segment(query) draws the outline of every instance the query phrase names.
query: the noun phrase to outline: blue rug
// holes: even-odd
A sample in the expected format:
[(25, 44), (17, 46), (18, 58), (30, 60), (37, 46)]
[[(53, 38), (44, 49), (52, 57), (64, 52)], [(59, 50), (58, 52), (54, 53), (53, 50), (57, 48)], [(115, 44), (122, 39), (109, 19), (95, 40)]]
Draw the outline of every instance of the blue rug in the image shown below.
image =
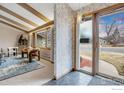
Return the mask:
[(5, 58), (5, 62), (2, 62), (0, 65), (0, 80), (8, 79), (8, 78), (22, 74), (24, 74), (24, 73), (39, 69), (44, 67), (46, 67), (42, 64), (43, 65), (39, 64), (37, 60), (33, 60), (31, 61), (33, 62), (29, 63), (27, 58), (15, 57), (8, 57), (10, 58)]

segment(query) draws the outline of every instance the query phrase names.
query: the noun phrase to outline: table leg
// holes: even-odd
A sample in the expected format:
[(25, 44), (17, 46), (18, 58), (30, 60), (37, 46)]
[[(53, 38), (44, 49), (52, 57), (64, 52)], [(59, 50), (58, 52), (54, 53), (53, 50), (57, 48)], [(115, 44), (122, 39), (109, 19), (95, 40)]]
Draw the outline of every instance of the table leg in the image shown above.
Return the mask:
[(22, 58), (24, 58), (24, 53), (22, 51)]

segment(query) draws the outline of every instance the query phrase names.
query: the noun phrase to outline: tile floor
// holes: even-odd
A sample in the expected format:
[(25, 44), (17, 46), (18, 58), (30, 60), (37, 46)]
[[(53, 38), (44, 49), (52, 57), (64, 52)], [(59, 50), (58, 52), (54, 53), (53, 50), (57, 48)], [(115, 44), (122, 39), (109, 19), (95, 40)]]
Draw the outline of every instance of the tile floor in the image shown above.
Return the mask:
[(123, 85), (121, 83), (108, 79), (98, 76), (95, 76), (93, 77), (89, 75), (82, 73), (83, 72), (73, 71), (75, 72), (71, 72), (58, 80), (52, 80), (44, 84), (45, 85)]

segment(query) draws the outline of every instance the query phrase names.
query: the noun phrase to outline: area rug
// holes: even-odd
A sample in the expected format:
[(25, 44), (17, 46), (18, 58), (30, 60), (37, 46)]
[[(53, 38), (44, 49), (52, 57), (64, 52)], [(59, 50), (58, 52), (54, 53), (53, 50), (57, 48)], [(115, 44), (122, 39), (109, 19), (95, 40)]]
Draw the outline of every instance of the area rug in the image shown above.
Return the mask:
[(27, 58), (23, 58), (9, 57), (10, 58), (5, 58), (6, 61), (1, 63), (0, 68), (0, 80), (8, 79), (8, 78), (22, 74), (35, 70), (45, 67), (45, 65), (43, 64), (38, 64), (40, 63), (36, 60), (32, 60), (32, 61), (33, 62), (29, 63)]

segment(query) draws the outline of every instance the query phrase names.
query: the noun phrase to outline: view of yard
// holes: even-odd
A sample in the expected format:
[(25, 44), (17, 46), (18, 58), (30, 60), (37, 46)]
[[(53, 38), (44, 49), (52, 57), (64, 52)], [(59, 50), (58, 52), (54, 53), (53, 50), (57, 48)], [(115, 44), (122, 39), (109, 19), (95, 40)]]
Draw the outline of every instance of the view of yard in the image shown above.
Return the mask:
[(101, 52), (100, 55), (100, 60), (104, 60), (104, 61), (109, 63), (115, 66), (119, 74), (124, 76), (124, 54), (119, 53), (121, 54), (117, 53), (112, 53), (108, 52), (110, 53), (106, 52)]
[[(109, 73), (112, 73), (112, 72), (111, 72), (109, 72), (113, 69), (113, 72), (112, 77), (113, 76), (117, 77), (122, 77), (123, 79), (124, 73), (124, 47), (118, 47), (120, 48), (116, 47), (110, 48), (105, 47), (101, 47), (100, 49), (99, 56), (99, 64), (98, 62), (99, 66), (100, 72), (108, 72), (103, 74), (108, 74), (109, 76)], [(81, 70), (82, 69), (88, 71), (90, 71), (88, 70), (92, 67), (88, 67), (90, 66), (86, 64), (92, 64), (92, 55), (92, 54), (90, 45), (86, 44), (80, 44), (80, 57), (83, 59), (87, 59), (88, 61), (86, 62), (90, 62), (90, 63), (84, 64), (82, 64), (86, 66), (82, 66)], [(105, 62), (107, 64), (109, 69), (112, 69), (109, 71), (110, 70), (105, 69), (108, 71), (104, 71), (105, 66), (103, 62)], [(114, 68), (115, 67), (116, 72), (114, 72), (114, 69), (113, 68), (109, 67), (109, 63), (111, 66), (112, 64)], [(118, 76), (115, 74), (117, 71), (118, 75)], [(102, 63), (102, 64), (100, 63), (101, 61)], [(91, 66), (93, 65), (90, 65)]]
[[(119, 11), (119, 12), (112, 13), (101, 16), (98, 17), (98, 23), (99, 27), (98, 28), (99, 34), (97, 39), (99, 39), (99, 44), (98, 61), (98, 69), (99, 73), (115, 77), (124, 79), (124, 13), (123, 11)], [(92, 55), (93, 50), (92, 49), (92, 41), (93, 43), (92, 34), (92, 17), (90, 20), (86, 20), (81, 23), (80, 26), (80, 66), (81, 70), (86, 70), (84, 71), (92, 72), (92, 57), (96, 57)]]

